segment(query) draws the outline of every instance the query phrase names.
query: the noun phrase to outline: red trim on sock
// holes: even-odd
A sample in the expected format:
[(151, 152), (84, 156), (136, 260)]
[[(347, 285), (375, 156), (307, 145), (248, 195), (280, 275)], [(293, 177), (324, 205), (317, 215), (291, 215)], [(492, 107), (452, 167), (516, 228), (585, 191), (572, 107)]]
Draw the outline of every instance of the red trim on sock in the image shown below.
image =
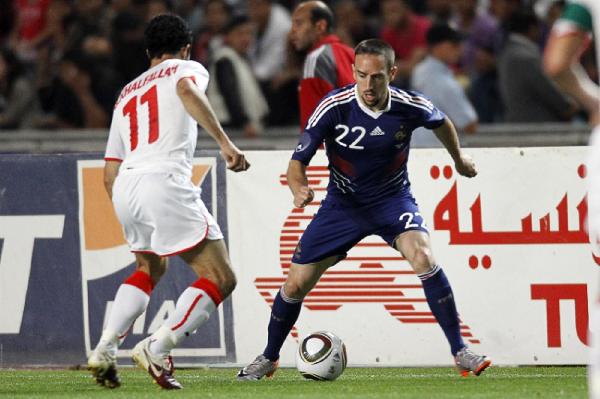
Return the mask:
[(182, 320), (176, 325), (171, 328), (172, 331), (174, 331), (181, 327), (187, 320), (189, 316), (200, 299), (204, 296), (203, 294), (199, 294), (194, 300)]
[(191, 286), (202, 290), (208, 294), (215, 304), (215, 306), (219, 306), (223, 299), (221, 292), (219, 288), (216, 284), (211, 281), (207, 279), (202, 277), (195, 281)]
[(138, 288), (147, 294), (150, 295), (155, 285), (150, 276), (146, 273), (140, 270), (137, 270), (125, 280), (124, 280), (123, 284), (128, 284)]

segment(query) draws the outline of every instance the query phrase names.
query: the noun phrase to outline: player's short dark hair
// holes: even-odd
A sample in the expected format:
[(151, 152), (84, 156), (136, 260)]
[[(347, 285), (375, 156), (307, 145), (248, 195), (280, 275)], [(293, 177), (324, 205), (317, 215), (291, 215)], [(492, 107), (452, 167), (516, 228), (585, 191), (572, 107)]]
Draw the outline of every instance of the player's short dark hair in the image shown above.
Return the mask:
[(379, 55), (383, 56), (387, 67), (390, 71), (395, 62), (395, 55), (394, 51), (390, 45), (386, 42), (380, 39), (367, 39), (360, 42), (355, 48), (355, 56), (362, 54), (372, 54)]
[(315, 6), (310, 9), (310, 18), (312, 23), (315, 24), (321, 20), (325, 20), (326, 24), (326, 33), (332, 33), (335, 27), (335, 22), (334, 15), (330, 8), (327, 5), (323, 4), (323, 6)]
[(145, 46), (148, 52), (150, 59), (158, 58), (165, 54), (174, 54), (184, 47), (192, 42), (192, 34), (185, 21), (179, 16), (167, 14), (163, 14), (155, 17), (150, 21), (144, 32), (144, 38)]

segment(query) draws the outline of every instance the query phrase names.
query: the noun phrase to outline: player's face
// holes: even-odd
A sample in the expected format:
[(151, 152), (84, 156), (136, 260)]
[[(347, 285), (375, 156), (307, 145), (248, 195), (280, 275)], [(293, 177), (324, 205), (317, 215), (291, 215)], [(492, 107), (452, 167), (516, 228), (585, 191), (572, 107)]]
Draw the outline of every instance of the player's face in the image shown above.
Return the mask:
[(371, 54), (360, 54), (355, 57), (355, 62), (353, 66), (353, 74), (356, 82), (359, 95), (363, 103), (370, 108), (376, 109), (380, 109), (384, 108), (387, 100), (388, 92), (388, 85), (395, 74), (396, 68), (388, 69), (383, 55)]
[(308, 49), (316, 42), (317, 38), (316, 26), (312, 22), (310, 16), (310, 9), (301, 5), (296, 9), (292, 15), (292, 24), (289, 36), (290, 41), (296, 50), (301, 51)]

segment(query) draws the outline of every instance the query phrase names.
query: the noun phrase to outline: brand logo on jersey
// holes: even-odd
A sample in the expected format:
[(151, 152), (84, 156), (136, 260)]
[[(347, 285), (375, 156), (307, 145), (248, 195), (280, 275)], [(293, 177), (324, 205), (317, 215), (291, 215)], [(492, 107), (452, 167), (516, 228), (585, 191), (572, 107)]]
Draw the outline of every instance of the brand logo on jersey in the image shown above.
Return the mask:
[(371, 136), (381, 136), (385, 135), (385, 132), (378, 126), (377, 126), (368, 134)]

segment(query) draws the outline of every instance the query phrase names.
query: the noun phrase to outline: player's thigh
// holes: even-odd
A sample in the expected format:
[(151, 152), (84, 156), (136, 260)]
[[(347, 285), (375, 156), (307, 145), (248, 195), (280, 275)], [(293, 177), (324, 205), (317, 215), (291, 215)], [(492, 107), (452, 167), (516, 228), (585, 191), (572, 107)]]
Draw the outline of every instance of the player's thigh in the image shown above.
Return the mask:
[(152, 279), (155, 285), (159, 281), (162, 276), (166, 271), (168, 263), (167, 258), (164, 258), (152, 253), (135, 253), (136, 261), (136, 266), (137, 270), (140, 270), (151, 276)]
[(286, 296), (295, 299), (301, 299), (305, 297), (316, 284), (324, 272), (339, 261), (339, 256), (334, 255), (315, 263), (307, 264), (300, 264), (292, 263), (285, 283), (284, 284), (284, 289)]
[(166, 256), (176, 254), (189, 249), (206, 239), (211, 239), (215, 240), (224, 238), (217, 224), (200, 199), (200, 192), (191, 182), (188, 177), (177, 175), (165, 175), (163, 179), (163, 186), (153, 195), (148, 191), (149, 198), (154, 198), (154, 203), (148, 205), (145, 211), (146, 216), (154, 227), (151, 242), (152, 247), (156, 253)]
[(316, 264), (324, 260), (331, 258), (336, 259), (335, 264), (346, 257), (348, 251), (366, 235), (360, 223), (355, 216), (352, 209), (348, 208), (337, 202), (326, 198), (323, 202), (317, 213), (307, 227), (299, 241), (292, 258), (292, 263), (303, 265)]
[(415, 200), (410, 193), (405, 193), (385, 200), (378, 204), (374, 216), (379, 227), (375, 233), (384, 239), (390, 246), (395, 247), (395, 241), (401, 234), (411, 231), (419, 231), (428, 234), (428, 228)]
[(217, 239), (215, 240), (207, 239), (189, 250), (179, 254), (179, 255), (194, 271), (200, 277), (204, 277), (210, 280), (220, 288), (224, 297), (228, 296), (235, 286), (236, 280), (232, 268), (226, 245), (223, 239)]
[(151, 250), (150, 242), (153, 228), (143, 216), (141, 212), (139, 197), (145, 198), (139, 194), (140, 182), (144, 179), (143, 175), (120, 174), (116, 179), (113, 188), (113, 193), (112, 200), (114, 209), (118, 219), (122, 226), (125, 238), (129, 246), (132, 251), (147, 251)]

